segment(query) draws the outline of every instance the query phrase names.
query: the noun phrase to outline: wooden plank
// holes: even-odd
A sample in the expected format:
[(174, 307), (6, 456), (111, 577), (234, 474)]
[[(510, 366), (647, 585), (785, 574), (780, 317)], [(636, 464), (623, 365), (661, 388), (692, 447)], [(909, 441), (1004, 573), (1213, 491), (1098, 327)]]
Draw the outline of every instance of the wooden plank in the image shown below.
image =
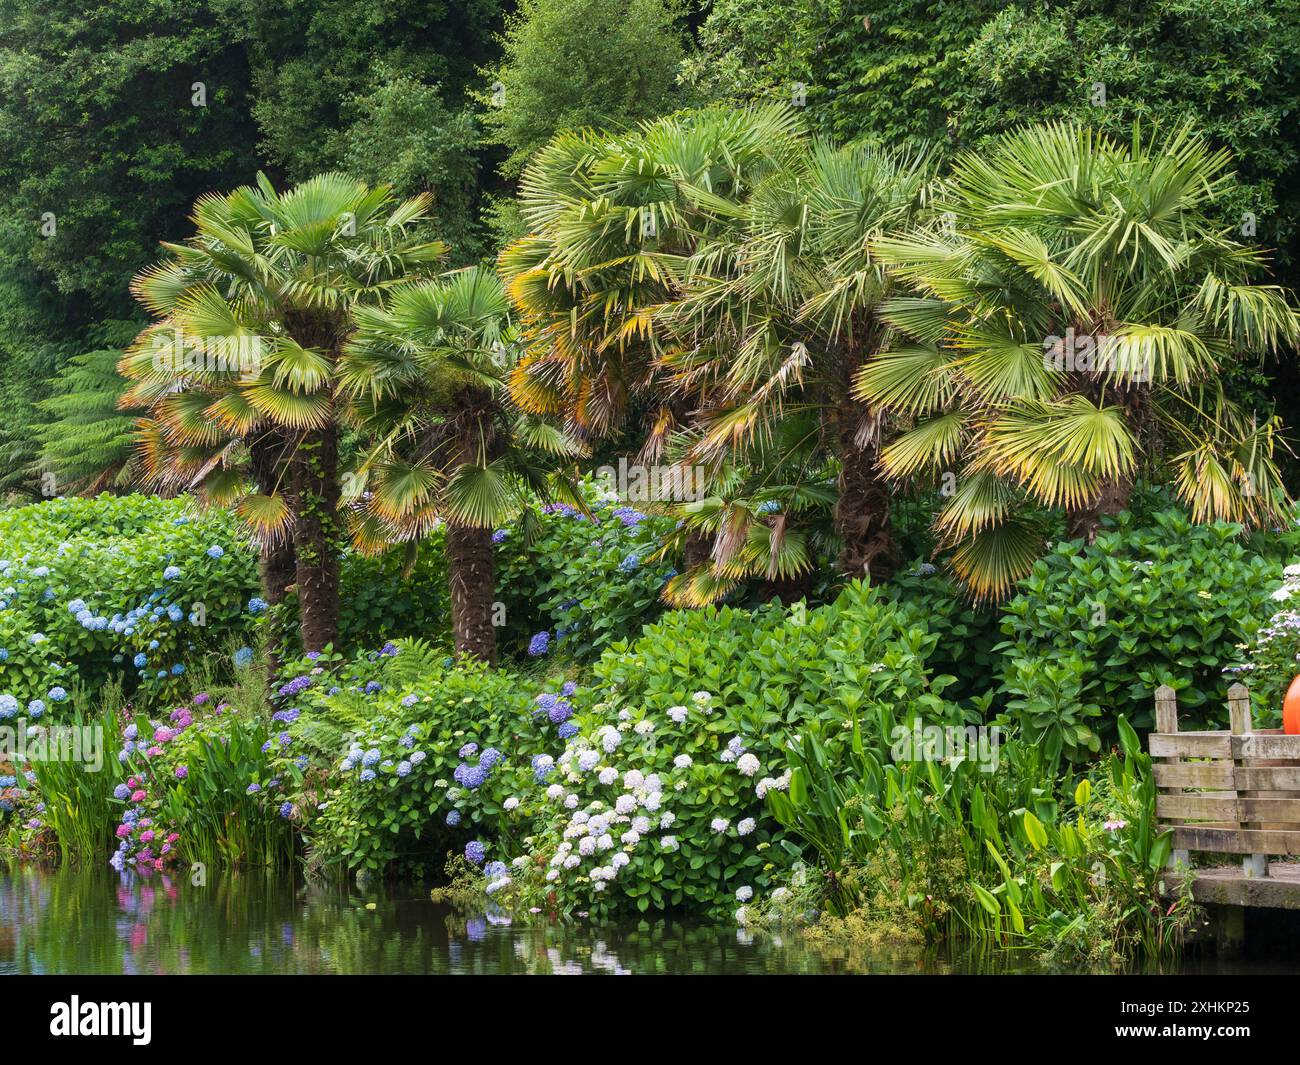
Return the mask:
[(1244, 822), (1277, 822), (1295, 826), (1296, 830), (1300, 830), (1300, 797), (1291, 798), (1249, 797), (1238, 799), (1237, 820)]
[(1226, 853), (1246, 853), (1291, 855), (1300, 854), (1300, 831), (1284, 831), (1223, 828), (1194, 825), (1175, 827), (1175, 846), (1186, 850)]
[[(1234, 789), (1234, 767), (1226, 762), (1154, 763), (1152, 768), (1157, 786), (1169, 788), (1198, 788), (1215, 791), (1230, 791)], [(1297, 787), (1300, 788), (1300, 770), (1297, 770)]]
[(1202, 821), (1235, 822), (1239, 819), (1238, 802), (1235, 793), (1216, 795), (1156, 795), (1156, 816), (1163, 819), (1186, 819)]
[[(1193, 899), (1202, 904), (1210, 904), (1300, 910), (1300, 866), (1295, 863), (1272, 863), (1266, 877), (1245, 877), (1237, 866), (1198, 870), (1192, 883)], [(1174, 895), (1180, 888), (1181, 879), (1170, 875), (1161, 882), (1161, 892), (1168, 896)]]
[(1232, 738), (1228, 732), (1194, 732), (1173, 734), (1149, 733), (1149, 750), (1152, 757), (1166, 757), (1229, 758), (1233, 757)]
[(1264, 767), (1247, 765), (1235, 767), (1235, 778), (1238, 786), (1243, 790), (1275, 790), (1300, 792), (1300, 767)]
[[(1255, 759), (1295, 760), (1300, 765), (1300, 735), (1286, 735), (1253, 733), (1251, 734), (1231, 737), (1232, 758), (1241, 760)], [(1182, 736), (1191, 734), (1178, 734)]]

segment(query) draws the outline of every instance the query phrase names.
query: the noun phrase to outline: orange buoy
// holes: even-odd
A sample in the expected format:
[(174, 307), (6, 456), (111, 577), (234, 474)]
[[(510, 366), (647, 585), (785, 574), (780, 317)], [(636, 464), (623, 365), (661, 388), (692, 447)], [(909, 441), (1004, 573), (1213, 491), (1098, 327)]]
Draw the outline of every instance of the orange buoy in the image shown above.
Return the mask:
[(1283, 732), (1289, 735), (1300, 735), (1300, 674), (1293, 679), (1284, 698), (1283, 713)]

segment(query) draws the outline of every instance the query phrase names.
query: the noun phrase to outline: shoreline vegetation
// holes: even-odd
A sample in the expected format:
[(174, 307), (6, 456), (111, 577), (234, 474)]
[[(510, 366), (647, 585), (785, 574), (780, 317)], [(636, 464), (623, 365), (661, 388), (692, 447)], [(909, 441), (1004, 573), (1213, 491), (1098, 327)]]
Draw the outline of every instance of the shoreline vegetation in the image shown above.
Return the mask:
[(1300, 662), (1297, 345), (1297, 85), (1300, 0), (1242, 18), (1233, 5), (961, 4), (877, 3), (868, 17), (832, 1), (470, 0), (452, 14), (420, 4), (90, 4), (53, 3), (0, 19), (0, 300), (0, 852), (9, 860), (182, 880), (243, 868), (362, 884), (419, 883), (438, 902), (540, 924), (677, 919), (800, 941), (828, 956), (956, 946), (1074, 972), (1170, 967), (1211, 938), (1155, 812), (1156, 787), (1145, 745), (1157, 689), (1173, 688), (1187, 729), (1223, 728), (1229, 686), (1247, 679), (1255, 723), (1273, 728)]

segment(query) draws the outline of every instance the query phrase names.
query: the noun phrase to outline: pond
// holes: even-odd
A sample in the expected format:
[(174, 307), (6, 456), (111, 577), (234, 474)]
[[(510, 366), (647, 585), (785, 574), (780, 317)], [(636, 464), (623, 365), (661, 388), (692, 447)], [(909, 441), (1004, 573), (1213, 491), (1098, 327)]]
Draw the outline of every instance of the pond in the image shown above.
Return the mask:
[(365, 974), (644, 973), (704, 974), (1016, 972), (1035, 968), (1023, 954), (976, 954), (937, 949), (885, 949), (830, 954), (791, 936), (750, 933), (730, 925), (634, 920), (618, 924), (512, 922), (504, 913), (464, 914), (430, 901), (427, 889), (414, 885), (362, 890), (348, 884), (306, 883), (259, 871), (223, 875), (198, 888), (184, 878), (120, 876), (105, 870), (0, 865), (0, 974)]

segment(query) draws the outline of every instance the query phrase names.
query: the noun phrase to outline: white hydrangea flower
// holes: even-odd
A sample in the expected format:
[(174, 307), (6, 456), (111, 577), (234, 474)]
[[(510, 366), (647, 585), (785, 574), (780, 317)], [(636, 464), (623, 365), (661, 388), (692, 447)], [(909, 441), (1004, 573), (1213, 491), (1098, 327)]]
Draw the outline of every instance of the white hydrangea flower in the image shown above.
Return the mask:
[(627, 794), (623, 794), (617, 800), (615, 806), (616, 812), (621, 815), (627, 815), (632, 813), (637, 807), (637, 802), (634, 796)]
[(681, 769), (689, 768), (693, 764), (693, 760), (689, 754), (682, 754), (675, 757), (673, 763), (676, 768)]
[(662, 849), (666, 851), (676, 851), (679, 846), (677, 838), (671, 835), (662, 836), (659, 842)]
[(572, 869), (580, 864), (580, 860), (579, 856), (575, 854), (567, 855), (562, 864), (565, 869)]
[(740, 772), (746, 776), (752, 777), (757, 773), (760, 768), (760, 763), (756, 756), (749, 752), (746, 752), (739, 757), (737, 761), (737, 767)]
[(631, 791), (642, 786), (645, 780), (643, 775), (639, 770), (633, 769), (626, 772), (623, 776), (623, 785), (626, 790)]
[(661, 803), (661, 793), (657, 792), (652, 792), (647, 795), (643, 802), (643, 806), (648, 810), (652, 812), (657, 811)]
[(738, 925), (744, 927), (748, 922), (748, 915), (746, 907), (742, 906), (735, 911), (735, 919)]
[(597, 846), (598, 850), (603, 851), (610, 850), (613, 846), (613, 841), (611, 836), (607, 833), (600, 835), (597, 841)]
[(643, 719), (634, 725), (634, 732), (642, 736), (646, 736), (653, 732), (655, 727), (653, 723), (647, 719)]
[(596, 839), (591, 836), (584, 836), (579, 842), (578, 851), (581, 856), (587, 857), (593, 855), (596, 850)]
[(649, 818), (644, 816), (638, 816), (632, 821), (632, 829), (641, 835), (645, 835), (649, 833), (651, 829), (651, 822)]
[(620, 869), (630, 863), (630, 856), (625, 852), (619, 851), (611, 858), (611, 865), (616, 869)]
[(697, 691), (692, 695), (692, 699), (697, 706), (704, 707), (708, 706), (711, 702), (713, 697), (712, 694), (706, 691)]
[(664, 811), (660, 817), (659, 822), (660, 829), (665, 829), (671, 826), (675, 821), (675, 814), (671, 811)]
[(634, 846), (640, 842), (640, 835), (634, 830), (629, 830), (620, 837), (622, 843), (626, 846)]
[(737, 901), (744, 903), (748, 902), (753, 896), (753, 889), (749, 886), (743, 886), (738, 888), (735, 894)]
[(564, 802), (565, 807), (569, 809), (573, 809), (577, 807), (579, 800), (576, 794), (571, 793), (565, 797)]
[(738, 835), (745, 836), (753, 832), (756, 827), (756, 821), (752, 818), (745, 818), (738, 823), (737, 828)]
[(517, 797), (511, 796), (504, 801), (503, 806), (506, 811), (512, 811), (518, 808), (520, 804), (520, 801)]
[(606, 767), (599, 772), (598, 779), (601, 784), (606, 786), (614, 784), (618, 778), (617, 770), (611, 767)]
[(560, 874), (558, 869), (549, 869), (545, 875), (545, 879), (552, 882), (558, 879)]
[(582, 751), (578, 758), (578, 766), (583, 772), (588, 772), (596, 768), (600, 761), (600, 752), (591, 749)]
[(560, 784), (555, 784), (548, 787), (546, 794), (547, 798), (551, 800), (558, 800), (563, 798), (565, 794), (565, 790)]
[(571, 823), (578, 825), (584, 825), (590, 820), (590, 814), (585, 811), (579, 811), (572, 816)]
[(711, 830), (716, 834), (721, 834), (727, 831), (730, 823), (728, 819), (722, 818), (713, 818), (710, 824)]
[(683, 705), (678, 705), (672, 707), (667, 710), (667, 715), (675, 724), (682, 724), (685, 720), (689, 712), (687, 707)]
[(780, 901), (788, 895), (788, 889), (783, 886), (773, 890), (771, 894), (771, 899), (774, 901)]

